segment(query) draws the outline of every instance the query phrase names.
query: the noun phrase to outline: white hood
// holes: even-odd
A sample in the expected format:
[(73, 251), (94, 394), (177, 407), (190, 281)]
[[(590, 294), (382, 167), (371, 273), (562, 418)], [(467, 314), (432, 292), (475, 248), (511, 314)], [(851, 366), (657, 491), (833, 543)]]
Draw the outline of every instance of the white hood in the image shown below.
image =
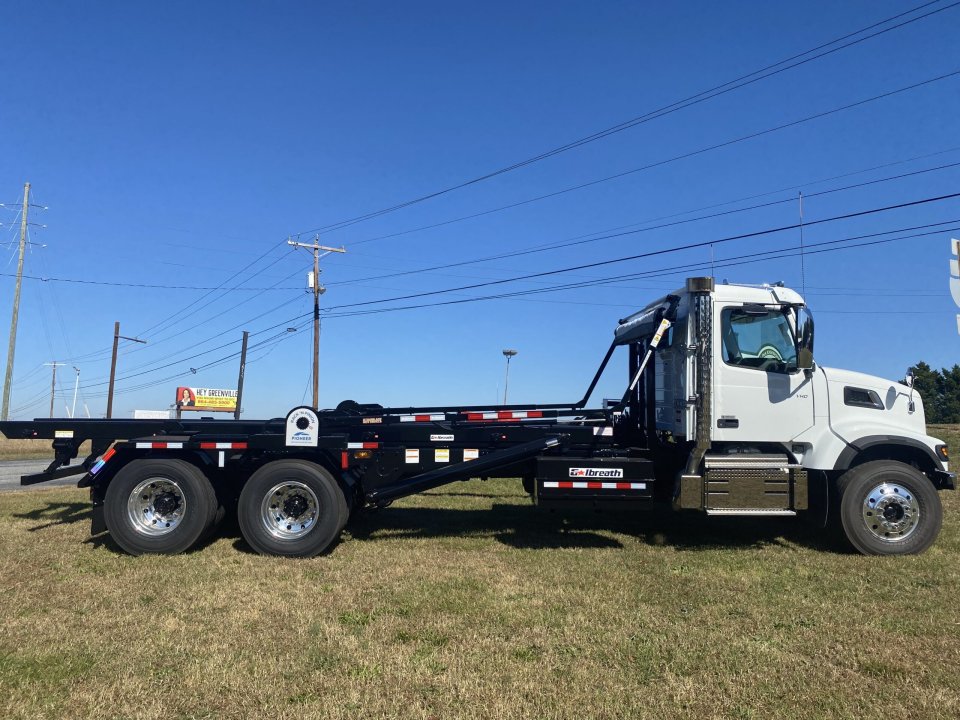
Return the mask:
[[(831, 424), (842, 436), (850, 433), (857, 435), (893, 433), (906, 431), (910, 434), (926, 436), (925, 416), (920, 395), (905, 384), (866, 374), (840, 369), (820, 367), (828, 383), (830, 406)], [(874, 391), (884, 408), (878, 409), (848, 405), (843, 397), (845, 387)], [(911, 398), (914, 409), (910, 410)]]

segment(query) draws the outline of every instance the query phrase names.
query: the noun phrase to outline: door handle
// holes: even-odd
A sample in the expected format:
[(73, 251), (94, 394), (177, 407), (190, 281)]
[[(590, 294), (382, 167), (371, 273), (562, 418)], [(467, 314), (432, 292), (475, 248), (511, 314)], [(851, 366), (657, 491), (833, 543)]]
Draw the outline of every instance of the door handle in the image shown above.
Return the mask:
[(739, 422), (738, 418), (734, 417), (722, 417), (718, 419), (717, 424), (718, 428), (723, 429), (734, 429), (739, 428)]

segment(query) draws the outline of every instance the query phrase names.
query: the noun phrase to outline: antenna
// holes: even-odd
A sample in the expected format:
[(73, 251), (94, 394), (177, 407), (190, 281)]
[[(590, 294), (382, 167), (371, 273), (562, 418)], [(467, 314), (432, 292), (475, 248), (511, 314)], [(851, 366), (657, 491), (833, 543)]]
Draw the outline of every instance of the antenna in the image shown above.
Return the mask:
[(802, 190), (798, 192), (799, 215), (800, 254), (801, 274), (801, 280), (802, 294), (806, 300), (805, 271), (805, 251), (803, 229), (803, 201)]

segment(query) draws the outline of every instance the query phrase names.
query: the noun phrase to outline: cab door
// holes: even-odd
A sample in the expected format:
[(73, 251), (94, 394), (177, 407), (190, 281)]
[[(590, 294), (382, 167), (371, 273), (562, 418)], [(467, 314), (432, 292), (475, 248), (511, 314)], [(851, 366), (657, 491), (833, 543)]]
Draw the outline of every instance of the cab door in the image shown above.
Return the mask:
[(797, 352), (794, 311), (788, 306), (717, 303), (715, 307), (714, 346), (713, 440), (750, 443), (763, 442), (788, 443), (814, 425), (814, 398), (811, 379), (797, 367)]

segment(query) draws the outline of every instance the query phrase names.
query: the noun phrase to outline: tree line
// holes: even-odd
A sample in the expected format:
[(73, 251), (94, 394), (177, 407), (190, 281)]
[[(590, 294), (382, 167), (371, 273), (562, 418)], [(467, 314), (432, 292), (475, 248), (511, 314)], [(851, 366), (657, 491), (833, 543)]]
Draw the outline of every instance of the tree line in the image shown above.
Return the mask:
[(908, 370), (914, 374), (914, 387), (922, 398), (926, 422), (936, 424), (960, 423), (960, 364), (948, 369), (935, 370), (924, 362), (919, 362)]

